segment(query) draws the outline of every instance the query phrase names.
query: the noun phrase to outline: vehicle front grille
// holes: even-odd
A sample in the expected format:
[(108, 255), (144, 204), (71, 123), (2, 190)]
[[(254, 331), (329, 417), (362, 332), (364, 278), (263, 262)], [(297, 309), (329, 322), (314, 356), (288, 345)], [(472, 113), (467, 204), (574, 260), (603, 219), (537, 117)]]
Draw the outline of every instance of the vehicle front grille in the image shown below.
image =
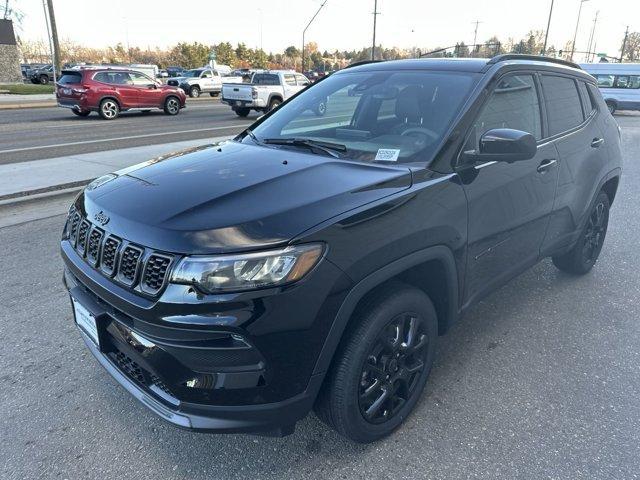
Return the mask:
[(167, 270), (171, 262), (171, 258), (166, 256), (155, 254), (151, 254), (146, 263), (142, 283), (142, 289), (149, 293), (154, 294), (162, 288), (166, 277)]
[(67, 224), (68, 240), (75, 248), (78, 253), (90, 265), (109, 277), (115, 277), (116, 281), (140, 293), (152, 296), (158, 295), (164, 287), (168, 278), (170, 268), (174, 261), (175, 256), (133, 244), (119, 237), (112, 235), (83, 218), (79, 212), (72, 210), (69, 216)]
[(119, 277), (124, 283), (131, 284), (135, 283), (141, 255), (142, 255), (142, 250), (136, 247), (131, 246), (127, 246), (124, 250), (121, 257), (119, 271)]

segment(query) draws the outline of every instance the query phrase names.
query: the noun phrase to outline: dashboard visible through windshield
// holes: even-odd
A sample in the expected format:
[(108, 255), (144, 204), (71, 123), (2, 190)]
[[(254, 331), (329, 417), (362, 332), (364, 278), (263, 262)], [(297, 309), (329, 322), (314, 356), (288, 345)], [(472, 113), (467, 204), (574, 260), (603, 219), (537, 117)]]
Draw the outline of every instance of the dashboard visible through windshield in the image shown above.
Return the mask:
[(260, 143), (288, 148), (303, 148), (314, 151), (313, 145), (322, 145), (314, 152), (353, 160), (391, 162), (429, 162), (449, 126), (470, 92), (475, 82), (474, 74), (455, 72), (411, 71), (369, 71), (365, 72), (346, 72), (333, 75), (300, 94), (254, 128), (252, 138)]

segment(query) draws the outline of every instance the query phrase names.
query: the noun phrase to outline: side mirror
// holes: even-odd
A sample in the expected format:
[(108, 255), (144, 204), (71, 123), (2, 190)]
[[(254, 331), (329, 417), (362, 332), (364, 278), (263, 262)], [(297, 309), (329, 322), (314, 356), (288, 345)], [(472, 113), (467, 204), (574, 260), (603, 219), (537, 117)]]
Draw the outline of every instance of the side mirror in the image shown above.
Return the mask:
[(152, 83), (154, 84), (148, 84), (147, 87), (149, 89), (156, 89), (158, 88), (158, 84), (156, 83)]
[(533, 158), (537, 152), (537, 142), (532, 134), (522, 131), (513, 129), (502, 128), (490, 130), (484, 133), (480, 139), (479, 144), (479, 150), (464, 152), (465, 164), (479, 162), (498, 161), (511, 163), (512, 162), (526, 160)]

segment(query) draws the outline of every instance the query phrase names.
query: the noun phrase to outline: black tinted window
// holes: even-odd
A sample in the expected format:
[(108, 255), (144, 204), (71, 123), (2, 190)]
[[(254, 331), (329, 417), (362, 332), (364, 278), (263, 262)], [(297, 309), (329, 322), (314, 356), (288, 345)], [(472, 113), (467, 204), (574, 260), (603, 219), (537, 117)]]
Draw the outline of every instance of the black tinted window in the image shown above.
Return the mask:
[(253, 78), (252, 83), (260, 85), (278, 85), (280, 84), (279, 80), (278, 75), (274, 74), (255, 74)]
[(476, 148), (480, 137), (489, 130), (497, 128), (509, 128), (528, 132), (538, 139), (542, 138), (541, 125), (540, 106), (534, 80), (531, 75), (511, 75), (500, 80), (492, 95), (483, 108), (475, 123), (475, 142), (470, 148)]
[(81, 83), (82, 79), (82, 76), (80, 72), (65, 72), (62, 76), (58, 81), (59, 84), (74, 84)]
[(542, 75), (542, 84), (544, 92), (549, 126), (549, 134), (553, 135), (567, 131), (579, 125), (584, 120), (582, 110), (580, 99), (575, 81), (571, 78), (556, 76)]
[(579, 89), (581, 93), (583, 100), (585, 114), (589, 115), (596, 108), (592, 98), (587, 89), (586, 83), (579, 80)]

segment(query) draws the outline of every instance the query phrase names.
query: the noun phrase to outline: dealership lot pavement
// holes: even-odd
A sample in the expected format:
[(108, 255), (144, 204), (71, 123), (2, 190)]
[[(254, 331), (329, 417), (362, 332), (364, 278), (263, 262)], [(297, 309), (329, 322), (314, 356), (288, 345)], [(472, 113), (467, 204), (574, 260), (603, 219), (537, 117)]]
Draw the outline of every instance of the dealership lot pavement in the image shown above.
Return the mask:
[(374, 445), (360, 446), (347, 442), (311, 416), (299, 425), (294, 435), (281, 439), (244, 436), (213, 436), (177, 430), (149, 413), (118, 386), (86, 351), (72, 322), (69, 300), (62, 287), (58, 240), (64, 216), (47, 214), (42, 206), (43, 218), (0, 229), (0, 413), (0, 479), (46, 478), (283, 479), (539, 478), (632, 479), (640, 475), (640, 228), (640, 115), (623, 115), (616, 117), (623, 128), (625, 169), (619, 193), (613, 206), (608, 236), (599, 262), (588, 276), (577, 278), (558, 272), (548, 259), (481, 302), (440, 341), (439, 353), (429, 384), (415, 412), (395, 435)]

